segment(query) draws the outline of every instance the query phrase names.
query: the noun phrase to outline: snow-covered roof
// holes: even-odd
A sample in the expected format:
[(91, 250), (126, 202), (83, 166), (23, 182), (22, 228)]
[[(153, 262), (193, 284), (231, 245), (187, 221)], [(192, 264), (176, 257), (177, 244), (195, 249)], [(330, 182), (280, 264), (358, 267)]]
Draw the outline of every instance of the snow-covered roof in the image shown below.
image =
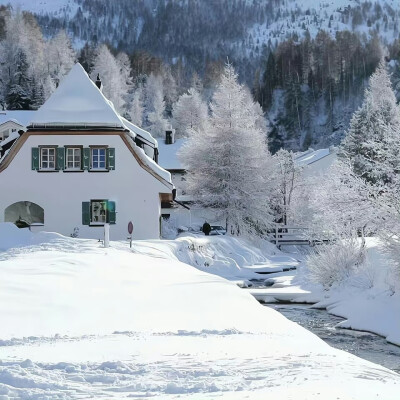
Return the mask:
[(28, 126), (34, 115), (36, 111), (18, 110), (6, 110), (4, 111), (0, 111), (0, 125), (1, 125), (7, 122), (11, 121), (24, 127)]
[(97, 87), (80, 64), (78, 62), (62, 81), (57, 89), (35, 114), (31, 124), (32, 127), (85, 127), (108, 128), (117, 128), (126, 129), (113, 105), (102, 93)]
[(174, 144), (166, 144), (164, 140), (160, 140), (158, 145), (159, 151), (159, 164), (164, 168), (168, 170), (184, 170), (185, 168), (181, 163), (177, 155), (179, 151), (187, 140), (188, 139), (177, 139)]
[(309, 165), (327, 156), (331, 153), (329, 148), (316, 150), (315, 150), (311, 148), (306, 151), (301, 153), (299, 153), (295, 154), (294, 161), (297, 166), (302, 167)]
[(18, 136), (20, 136), (18, 132), (12, 132), (7, 138), (2, 141), (0, 141), (0, 147), (4, 146), (9, 143), (20, 137)]
[(154, 147), (158, 147), (158, 141), (147, 131), (133, 124), (133, 123), (122, 117), (120, 117), (125, 127), (131, 131), (136, 137), (136, 135), (140, 137), (146, 141), (150, 142)]

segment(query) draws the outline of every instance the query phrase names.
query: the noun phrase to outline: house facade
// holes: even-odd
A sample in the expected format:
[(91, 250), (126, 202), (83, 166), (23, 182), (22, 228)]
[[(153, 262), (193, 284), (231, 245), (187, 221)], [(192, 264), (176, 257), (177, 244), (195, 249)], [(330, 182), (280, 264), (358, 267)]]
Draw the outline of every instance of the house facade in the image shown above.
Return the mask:
[(156, 164), (157, 142), (146, 132), (141, 136), (134, 132), (131, 125), (117, 114), (113, 106), (90, 79), (81, 66), (77, 64), (46, 103), (36, 112), (25, 133), (17, 140), (0, 164), (0, 187), (5, 189), (0, 197), (0, 222), (12, 222), (20, 226), (30, 226), (31, 230), (55, 231), (68, 236), (72, 235), (85, 238), (102, 238), (105, 223), (109, 223), (111, 239), (126, 239), (128, 222), (134, 223), (133, 238), (138, 239), (158, 238), (160, 234), (161, 212), (161, 203), (172, 200), (173, 187), (169, 173)]

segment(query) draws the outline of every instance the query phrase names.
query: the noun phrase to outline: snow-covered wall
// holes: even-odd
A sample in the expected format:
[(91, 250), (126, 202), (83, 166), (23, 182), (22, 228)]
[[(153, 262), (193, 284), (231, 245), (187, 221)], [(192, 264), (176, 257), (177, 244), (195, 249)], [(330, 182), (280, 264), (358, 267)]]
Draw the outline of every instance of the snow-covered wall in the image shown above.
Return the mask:
[[(55, 231), (68, 236), (78, 227), (79, 237), (103, 238), (103, 227), (82, 226), (82, 202), (98, 199), (106, 199), (116, 202), (116, 224), (111, 226), (111, 239), (126, 239), (128, 222), (132, 221), (134, 225), (133, 238), (138, 239), (158, 238), (160, 234), (160, 193), (167, 193), (171, 190), (139, 165), (127, 146), (119, 135), (48, 135), (30, 135), (8, 167), (0, 173), (0, 222), (4, 221), (6, 208), (15, 202), (24, 201), (33, 202), (44, 209), (44, 226), (34, 226), (35, 230)], [(86, 147), (97, 145), (106, 145), (115, 149), (115, 170), (107, 172), (63, 172), (40, 172), (31, 169), (32, 158), (31, 149), (43, 145), (51, 145), (55, 146), (76, 145)]]

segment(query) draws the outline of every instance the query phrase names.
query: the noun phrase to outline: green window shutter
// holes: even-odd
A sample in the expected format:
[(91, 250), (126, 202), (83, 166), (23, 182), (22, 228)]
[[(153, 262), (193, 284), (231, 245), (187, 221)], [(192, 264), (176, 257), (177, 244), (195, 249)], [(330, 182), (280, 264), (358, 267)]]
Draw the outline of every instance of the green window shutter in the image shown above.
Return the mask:
[(115, 148), (107, 148), (107, 158), (108, 166), (107, 166), (109, 170), (115, 170)]
[(82, 202), (82, 225), (90, 225), (90, 202)]
[(39, 148), (32, 148), (32, 170), (39, 170)]
[(90, 156), (91, 156), (90, 152), (90, 148), (83, 148), (82, 153), (82, 168), (85, 170), (89, 170), (90, 168)]
[(65, 149), (62, 147), (58, 147), (56, 150), (57, 157), (56, 164), (56, 169), (59, 170), (64, 170), (65, 168)]
[(114, 201), (107, 201), (107, 222), (110, 224), (116, 224), (116, 205)]

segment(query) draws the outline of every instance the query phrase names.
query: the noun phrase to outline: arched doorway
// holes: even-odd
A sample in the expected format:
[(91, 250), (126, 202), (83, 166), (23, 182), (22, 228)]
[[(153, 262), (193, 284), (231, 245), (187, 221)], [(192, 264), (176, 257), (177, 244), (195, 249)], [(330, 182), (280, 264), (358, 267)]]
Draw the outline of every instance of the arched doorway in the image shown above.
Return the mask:
[(44, 209), (38, 205), (32, 202), (28, 201), (20, 201), (8, 206), (5, 210), (5, 215), (4, 222), (12, 222), (20, 228), (28, 227), (32, 225), (44, 225)]

